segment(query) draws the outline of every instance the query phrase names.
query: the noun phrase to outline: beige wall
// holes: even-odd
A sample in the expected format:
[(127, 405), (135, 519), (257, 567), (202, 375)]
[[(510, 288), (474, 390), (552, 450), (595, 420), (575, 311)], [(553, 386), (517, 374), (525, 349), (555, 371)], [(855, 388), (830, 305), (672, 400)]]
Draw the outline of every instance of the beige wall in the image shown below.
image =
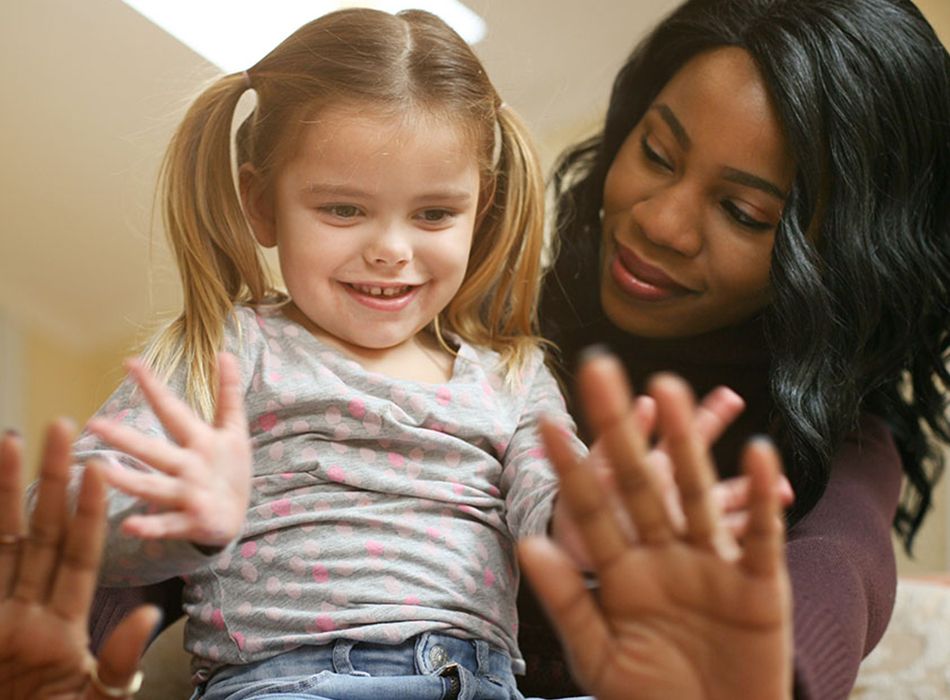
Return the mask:
[(27, 464), (31, 474), (36, 466), (41, 438), (50, 419), (59, 416), (68, 417), (81, 426), (119, 383), (123, 375), (121, 362), (132, 346), (132, 342), (110, 349), (95, 351), (84, 351), (70, 347), (61, 340), (34, 328), (27, 327), (22, 332), (23, 354), (23, 424)]

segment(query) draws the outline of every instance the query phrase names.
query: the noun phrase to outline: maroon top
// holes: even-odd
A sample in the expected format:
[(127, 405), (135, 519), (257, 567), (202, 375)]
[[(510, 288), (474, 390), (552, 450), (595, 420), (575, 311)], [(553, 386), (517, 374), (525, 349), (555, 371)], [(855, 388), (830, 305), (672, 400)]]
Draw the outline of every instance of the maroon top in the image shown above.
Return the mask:
[[(899, 499), (902, 471), (899, 455), (888, 427), (881, 419), (865, 414), (858, 427), (838, 449), (832, 463), (828, 486), (816, 506), (787, 533), (787, 556), (793, 594), (796, 699), (830, 700), (847, 697), (854, 683), (860, 661), (877, 644), (891, 616), (896, 588), (896, 570), (890, 530)], [(747, 409), (717, 443), (714, 452), (721, 477), (736, 474), (740, 447), (752, 435), (770, 433), (771, 400), (768, 388), (768, 351), (758, 319), (743, 325), (688, 339), (646, 340), (629, 336), (622, 337), (623, 346), (611, 348), (623, 359), (635, 387), (643, 387), (649, 375), (662, 370), (675, 372), (687, 379), (700, 396), (721, 383), (731, 387), (746, 399)], [(554, 697), (582, 693), (571, 683), (554, 637), (531, 593), (522, 590), (519, 600), (521, 618), (519, 638), (529, 673), (518, 686), (529, 696)], [(601, 329), (595, 321), (584, 333), (591, 340), (620, 337), (616, 329)], [(573, 368), (575, 359), (565, 347), (564, 365)]]

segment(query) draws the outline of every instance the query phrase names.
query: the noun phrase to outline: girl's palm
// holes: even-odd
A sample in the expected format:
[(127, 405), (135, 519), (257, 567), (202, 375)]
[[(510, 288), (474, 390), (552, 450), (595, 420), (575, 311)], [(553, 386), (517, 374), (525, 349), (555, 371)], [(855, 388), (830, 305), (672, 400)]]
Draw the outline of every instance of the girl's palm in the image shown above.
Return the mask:
[(158, 512), (127, 517), (122, 527), (128, 534), (144, 538), (184, 539), (209, 547), (223, 547), (241, 534), (249, 502), (252, 458), (246, 418), (240, 391), (236, 361), (230, 354), (221, 353), (218, 363), (219, 387), (215, 418), (213, 424), (207, 424), (138, 362), (129, 362), (129, 369), (155, 413), (176, 443), (145, 436), (129, 426), (101, 419), (90, 421), (88, 428), (105, 441), (155, 469), (153, 474), (117, 467), (106, 472), (108, 483), (120, 490), (147, 502)]

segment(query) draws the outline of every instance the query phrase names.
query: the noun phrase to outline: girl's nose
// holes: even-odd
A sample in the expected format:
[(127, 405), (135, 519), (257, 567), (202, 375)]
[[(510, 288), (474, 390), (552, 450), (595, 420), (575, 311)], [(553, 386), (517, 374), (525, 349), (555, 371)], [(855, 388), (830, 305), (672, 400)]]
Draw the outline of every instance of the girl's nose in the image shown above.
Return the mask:
[(701, 216), (702, 207), (697, 195), (683, 187), (672, 186), (657, 192), (635, 204), (632, 211), (634, 220), (646, 238), (657, 246), (670, 249), (686, 257), (692, 258), (699, 254), (703, 247), (703, 238)]
[(413, 249), (407, 234), (394, 227), (377, 233), (364, 250), (364, 258), (368, 264), (376, 266), (399, 267), (406, 265), (413, 258)]

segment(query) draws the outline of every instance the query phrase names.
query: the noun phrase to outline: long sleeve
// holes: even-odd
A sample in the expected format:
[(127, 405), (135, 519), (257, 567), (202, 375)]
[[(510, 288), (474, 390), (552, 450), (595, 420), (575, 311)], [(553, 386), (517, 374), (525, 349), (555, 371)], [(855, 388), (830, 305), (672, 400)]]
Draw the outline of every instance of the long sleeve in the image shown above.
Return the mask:
[(539, 421), (543, 418), (561, 427), (571, 437), (576, 451), (586, 453), (587, 448), (576, 435), (576, 428), (573, 420), (567, 412), (564, 400), (556, 381), (544, 364), (539, 351), (525, 375), (524, 400), (517, 428), (506, 450), (501, 484), (506, 503), (506, 519), (509, 530), (515, 539), (529, 535), (543, 534), (547, 531), (558, 486), (557, 478), (545, 455), (538, 430)]
[(793, 590), (795, 658), (795, 698), (809, 700), (832, 700), (849, 696), (861, 660), (877, 644), (889, 621), (896, 590), (896, 569), (890, 531), (897, 505), (901, 480), (900, 458), (885, 422), (871, 416), (863, 417), (859, 430), (844, 443), (834, 459), (826, 491), (813, 510), (788, 533), (787, 558)]

